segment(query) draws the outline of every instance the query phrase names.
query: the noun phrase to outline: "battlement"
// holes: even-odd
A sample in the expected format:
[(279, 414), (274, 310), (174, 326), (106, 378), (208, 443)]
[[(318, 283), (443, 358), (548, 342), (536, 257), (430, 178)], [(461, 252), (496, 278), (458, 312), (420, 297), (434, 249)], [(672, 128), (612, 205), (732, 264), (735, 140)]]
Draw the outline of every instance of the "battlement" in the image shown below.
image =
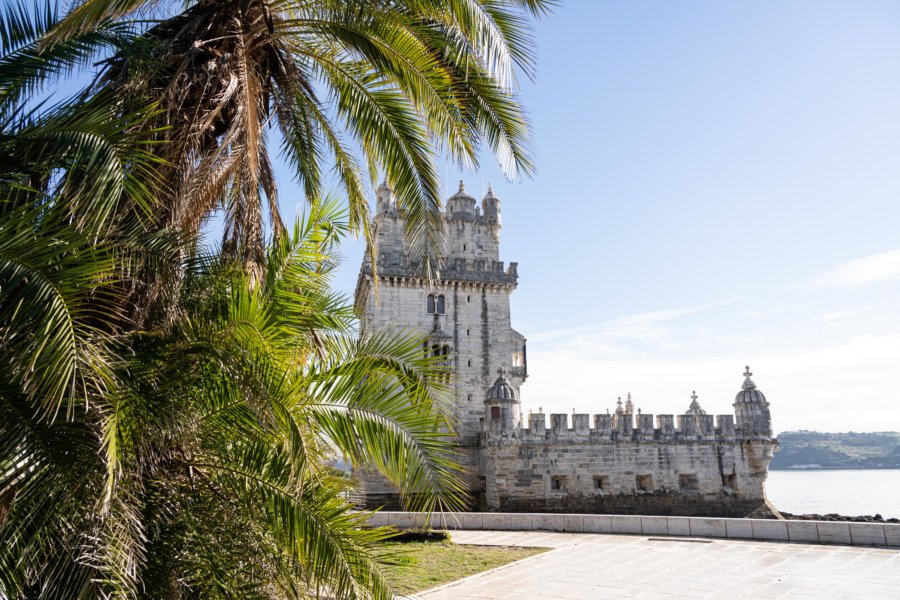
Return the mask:
[(591, 424), (591, 415), (586, 413), (573, 413), (571, 428), (568, 413), (550, 413), (550, 425), (548, 429), (546, 414), (541, 412), (528, 414), (528, 425), (509, 431), (503, 431), (493, 423), (486, 424), (482, 433), (487, 440), (515, 438), (522, 441), (603, 443), (653, 441), (660, 442), (680, 442), (713, 441), (733, 442), (736, 438), (734, 415), (657, 415), (654, 422), (654, 414), (595, 414)]
[[(503, 261), (484, 259), (470, 259), (459, 257), (441, 257), (438, 262), (438, 282), (465, 282), (509, 285), (516, 286), (518, 278), (518, 262), (512, 262), (507, 265)], [(377, 266), (377, 273), (380, 278), (395, 278), (399, 277), (419, 279), (422, 275), (421, 268), (412, 263), (401, 251), (379, 251)], [(373, 276), (373, 266), (366, 261), (361, 268), (361, 276)]]

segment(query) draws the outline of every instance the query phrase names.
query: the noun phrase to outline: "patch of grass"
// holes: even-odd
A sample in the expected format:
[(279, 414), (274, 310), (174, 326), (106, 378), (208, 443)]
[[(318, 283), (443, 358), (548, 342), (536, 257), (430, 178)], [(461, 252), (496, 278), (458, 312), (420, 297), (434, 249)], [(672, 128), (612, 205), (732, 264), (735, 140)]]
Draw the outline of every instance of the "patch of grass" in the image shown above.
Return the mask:
[(387, 574), (397, 593), (406, 594), (424, 590), (547, 551), (547, 548), (459, 545), (446, 540), (400, 542), (392, 540), (383, 544), (389, 565)]

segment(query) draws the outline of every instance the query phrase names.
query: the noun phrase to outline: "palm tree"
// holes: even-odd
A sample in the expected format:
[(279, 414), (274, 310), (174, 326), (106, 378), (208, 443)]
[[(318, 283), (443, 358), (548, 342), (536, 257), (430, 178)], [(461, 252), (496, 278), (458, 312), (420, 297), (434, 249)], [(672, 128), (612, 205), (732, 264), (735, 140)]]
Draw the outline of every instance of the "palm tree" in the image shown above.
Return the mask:
[[(418, 338), (402, 335), (356, 338), (349, 303), (328, 290), (329, 276), (336, 263), (331, 248), (346, 226), (333, 202), (323, 202), (267, 253), (263, 279), (257, 281), (221, 255), (197, 257), (187, 267), (176, 317), (169, 327), (145, 331), (101, 331), (95, 324), (112, 322), (121, 290), (113, 275), (124, 264), (112, 242), (93, 243), (65, 221), (48, 220), (35, 232), (40, 217), (27, 211), (4, 215), (0, 245), (0, 323), (4, 378), (0, 383), (0, 506), (0, 594), (4, 597), (192, 596), (305, 597), (323, 589), (338, 597), (391, 597), (373, 544), (389, 535), (384, 530), (363, 528), (366, 518), (344, 497), (354, 482), (329, 465), (334, 455), (376, 467), (409, 495), (410, 506), (427, 510), (459, 507), (460, 489), (453, 460), (444, 453), (451, 431), (440, 407), (445, 396), (440, 368), (422, 357)], [(60, 391), (63, 399), (84, 393), (85, 401), (69, 403), (67, 418), (50, 419), (52, 393)], [(46, 342), (39, 361), (28, 362), (38, 341)], [(34, 306), (50, 298), (58, 306), (42, 311)]]
[[(266, 217), (276, 238), (283, 233), (270, 147), (275, 137), (311, 203), (321, 196), (325, 171), (333, 168), (348, 198), (351, 230), (369, 236), (365, 189), (374, 187), (379, 172), (383, 172), (407, 214), (407, 236), (413, 255), (431, 269), (440, 240), (440, 190), (435, 158), (442, 152), (464, 166), (477, 166), (481, 144), (486, 142), (509, 179), (532, 173), (527, 120), (517, 100), (516, 72), (533, 73), (533, 46), (525, 15), (540, 15), (549, 9), (550, 0), (370, 0), (200, 0), (178, 15), (153, 23), (135, 43), (124, 46), (108, 60), (97, 86), (112, 89), (129, 102), (159, 102), (161, 112), (144, 127), (159, 130), (165, 187), (157, 190), (166, 208), (159, 221), (195, 233), (214, 209), (225, 209), (224, 250), (253, 270), (262, 266)], [(85, 0), (52, 31), (52, 39), (65, 40), (124, 18), (148, 3), (141, 0)]]
[[(125, 0), (86, 0), (61, 19), (51, 4), (34, 8), (10, 2), (0, 23), (0, 423), (0, 597), (304, 597), (322, 592), (339, 597), (390, 597), (375, 543), (389, 533), (364, 528), (366, 518), (346, 498), (354, 482), (330, 466), (335, 456), (379, 470), (403, 491), (412, 509), (459, 508), (461, 491), (446, 443), (451, 436), (442, 369), (420, 355), (420, 340), (399, 334), (356, 338), (350, 305), (328, 289), (338, 237), (367, 227), (363, 180), (381, 169), (399, 192), (423, 258), (433, 249), (440, 216), (434, 158), (442, 147), (459, 161), (476, 161), (479, 141), (485, 138), (513, 174), (532, 168), (524, 147), (525, 121), (514, 99), (514, 65), (529, 68), (530, 51), (519, 8), (541, 13), (545, 2), (379, 2), (358, 6), (348, 1), (200, 2), (175, 17), (144, 26), (128, 16), (144, 3)], [(308, 216), (289, 233), (280, 221), (266, 138), (273, 122), (311, 202)], [(52, 106), (34, 99), (63, 73), (110, 54), (100, 80), (75, 98)], [(204, 252), (197, 243), (200, 224), (218, 206), (228, 213), (222, 252)], [(347, 215), (321, 196), (329, 155), (350, 201)], [(162, 314), (145, 310), (151, 293), (161, 293)], [(263, 223), (267, 212), (274, 236), (266, 245)], [(180, 283), (148, 290), (145, 279)]]

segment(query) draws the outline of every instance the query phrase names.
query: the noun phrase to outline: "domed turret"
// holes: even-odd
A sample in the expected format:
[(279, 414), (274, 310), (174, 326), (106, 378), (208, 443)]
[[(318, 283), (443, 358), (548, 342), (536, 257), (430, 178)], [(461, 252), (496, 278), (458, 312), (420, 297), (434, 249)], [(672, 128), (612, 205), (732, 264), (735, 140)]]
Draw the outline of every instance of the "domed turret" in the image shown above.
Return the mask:
[(752, 374), (747, 365), (744, 375), (745, 379), (741, 389), (737, 394), (733, 405), (735, 409), (735, 422), (736, 430), (744, 437), (754, 437), (771, 438), (772, 434), (769, 404), (764, 395), (756, 386), (751, 378)]
[(396, 211), (396, 206), (393, 194), (393, 189), (384, 181), (378, 186), (376, 193), (376, 210), (377, 214), (392, 214)]
[(505, 369), (501, 368), (497, 371), (499, 376), (487, 391), (485, 403), (486, 407), (486, 421), (489, 425), (492, 432), (505, 431), (511, 431), (519, 425), (520, 417), (520, 403), (518, 391), (505, 375)]
[(491, 185), (489, 183), (487, 192), (482, 201), (482, 211), (484, 215), (484, 219), (485, 223), (497, 225), (497, 226), (501, 225), (500, 200), (497, 196), (494, 195)]
[(519, 395), (517, 390), (512, 385), (508, 378), (505, 377), (505, 369), (498, 369), (499, 376), (495, 381), (492, 387), (488, 390), (487, 400), (515, 401), (519, 401)]
[(692, 395), (691, 397), (692, 401), (688, 409), (685, 413), (685, 415), (695, 415), (693, 416), (705, 415), (707, 414), (705, 410), (701, 408), (701, 407), (697, 400), (698, 396), (695, 391), (692, 391)]
[(449, 219), (473, 221), (475, 218), (475, 199), (465, 191), (464, 183), (461, 179), (459, 183), (459, 189), (457, 193), (450, 197), (447, 203), (447, 215)]

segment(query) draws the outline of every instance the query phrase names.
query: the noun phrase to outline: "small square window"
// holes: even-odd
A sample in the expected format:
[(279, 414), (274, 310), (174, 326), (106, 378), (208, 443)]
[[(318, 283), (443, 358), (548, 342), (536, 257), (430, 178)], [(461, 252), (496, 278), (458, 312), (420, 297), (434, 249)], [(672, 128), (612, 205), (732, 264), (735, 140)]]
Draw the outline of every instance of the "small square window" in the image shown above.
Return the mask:
[(652, 492), (652, 475), (636, 475), (635, 485), (636, 491), (641, 492)]
[(593, 478), (593, 488), (595, 493), (601, 495), (605, 494), (609, 492), (609, 479), (607, 476), (603, 476), (595, 475)]
[(699, 481), (697, 476), (693, 474), (679, 474), (679, 484), (682, 491), (699, 491)]
[(565, 476), (555, 476), (551, 478), (551, 490), (556, 491), (563, 491), (565, 488)]

